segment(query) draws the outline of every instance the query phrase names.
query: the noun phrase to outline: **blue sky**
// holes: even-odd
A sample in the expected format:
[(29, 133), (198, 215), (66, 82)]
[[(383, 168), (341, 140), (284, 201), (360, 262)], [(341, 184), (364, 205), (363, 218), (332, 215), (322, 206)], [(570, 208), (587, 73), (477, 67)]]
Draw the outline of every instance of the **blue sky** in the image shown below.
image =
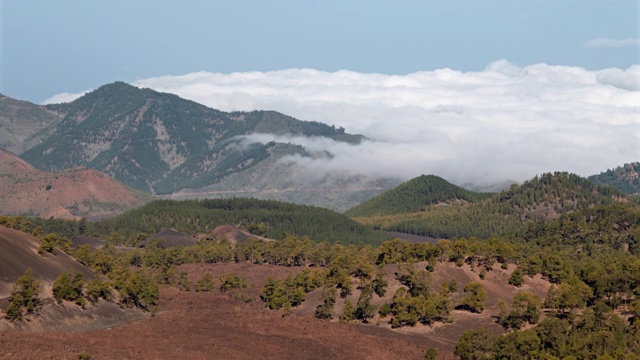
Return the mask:
[(480, 71), (493, 61), (504, 59), (519, 66), (542, 63), (582, 67), (591, 70), (615, 67), (624, 69), (639, 62), (639, 1), (548, 0), (399, 1), (321, 0), (147, 1), (98, 0), (92, 1), (68, 1), (0, 0), (0, 93), (19, 99), (40, 102), (60, 92), (82, 92), (117, 80), (132, 82), (138, 77), (146, 78), (203, 71), (221, 73), (308, 68), (329, 72), (345, 69), (363, 73), (406, 74), (418, 71), (448, 68), (463, 71)]

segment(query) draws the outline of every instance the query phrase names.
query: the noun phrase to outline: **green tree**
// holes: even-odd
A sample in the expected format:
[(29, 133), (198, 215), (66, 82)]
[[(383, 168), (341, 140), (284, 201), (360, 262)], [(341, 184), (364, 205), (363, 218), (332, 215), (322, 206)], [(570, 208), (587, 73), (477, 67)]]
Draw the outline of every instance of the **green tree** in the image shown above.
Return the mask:
[(118, 289), (120, 296), (120, 300), (123, 304), (136, 307), (142, 309), (148, 310), (150, 306), (155, 306), (159, 298), (159, 289), (157, 283), (139, 271), (129, 273), (122, 283), (118, 285)]
[(424, 359), (425, 360), (436, 360), (437, 356), (437, 352), (434, 348), (430, 348), (425, 352)]
[(87, 299), (93, 303), (95, 303), (100, 299), (107, 301), (111, 301), (113, 298), (112, 290), (112, 286), (110, 282), (105, 280), (101, 280), (95, 276), (92, 280), (87, 283), (86, 290), (86, 295)]
[(41, 287), (41, 283), (33, 277), (33, 270), (29, 268), (25, 271), (24, 275), (18, 278), (12, 289), (9, 299), (9, 306), (7, 310), (6, 318), (11, 321), (21, 321), (25, 315), (29, 315), (34, 313), (41, 307), (41, 301), (39, 294)]
[(188, 274), (186, 271), (181, 271), (178, 275), (178, 277), (176, 281), (176, 285), (177, 285), (180, 291), (191, 291), (192, 287), (192, 285), (189, 279)]
[(471, 360), (490, 359), (492, 358), (491, 354), (492, 354), (494, 339), (491, 335), (487, 334), (484, 328), (466, 330), (462, 335), (455, 347), (454, 354), (462, 360)]
[(332, 312), (335, 306), (336, 299), (337, 293), (335, 288), (331, 288), (322, 292), (322, 296), (320, 300), (321, 304), (317, 306), (314, 315), (316, 318), (329, 320), (333, 318)]
[(213, 292), (215, 288), (215, 284), (213, 278), (210, 274), (206, 274), (200, 278), (196, 284), (196, 291), (199, 292)]
[(238, 276), (232, 273), (230, 273), (225, 275), (221, 275), (219, 278), (220, 283), (219, 290), (223, 293), (233, 289), (238, 289), (247, 287), (246, 279), (238, 277)]
[(536, 324), (540, 317), (540, 309), (542, 305), (542, 301), (540, 297), (530, 292), (521, 292), (514, 297), (513, 302), (513, 309), (518, 312), (522, 316), (523, 320), (531, 324)]
[(557, 287), (553, 286), (548, 290), (544, 305), (549, 308), (557, 309), (561, 314), (566, 315), (574, 310), (584, 308), (593, 295), (592, 289), (577, 277), (573, 277), (561, 284)]
[(347, 323), (352, 321), (355, 320), (355, 315), (356, 309), (353, 304), (349, 301), (345, 299), (345, 305), (342, 313), (339, 318), (340, 323)]
[(377, 273), (375, 278), (372, 283), (374, 293), (380, 297), (384, 296), (385, 295), (388, 284), (387, 280), (385, 278), (385, 274), (383, 270), (384, 269), (379, 269)]
[(512, 273), (508, 281), (508, 284), (511, 285), (518, 287), (522, 286), (524, 283), (524, 279), (522, 274), (519, 268), (516, 268)]
[(55, 242), (56, 238), (55, 234), (50, 233), (46, 235), (41, 239), (41, 244), (37, 250), (38, 254), (42, 255), (46, 252), (48, 252), (54, 255), (56, 255)]
[(86, 305), (86, 301), (84, 297), (84, 279), (82, 273), (76, 273), (71, 277), (65, 271), (57, 277), (52, 286), (53, 295), (60, 305), (63, 301), (70, 301), (84, 307)]
[(375, 315), (376, 308), (371, 303), (372, 298), (372, 294), (371, 285), (366, 285), (362, 290), (356, 305), (355, 316), (356, 319), (361, 320), (366, 323), (371, 318)]
[(462, 299), (461, 304), (462, 307), (472, 312), (482, 313), (484, 309), (484, 303), (488, 297), (486, 291), (481, 283), (477, 282), (471, 282), (466, 284), (463, 290), (468, 295)]

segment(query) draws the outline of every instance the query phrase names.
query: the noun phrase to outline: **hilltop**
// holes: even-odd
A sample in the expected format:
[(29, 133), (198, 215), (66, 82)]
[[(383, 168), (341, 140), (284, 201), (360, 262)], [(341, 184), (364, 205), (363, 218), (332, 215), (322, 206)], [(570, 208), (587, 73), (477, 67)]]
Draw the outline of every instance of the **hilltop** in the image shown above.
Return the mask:
[(588, 176), (588, 180), (596, 184), (609, 185), (619, 190), (629, 194), (640, 194), (640, 162), (634, 162), (625, 164), (614, 169), (611, 169), (604, 171), (597, 175)]
[(0, 203), (2, 203), (0, 214), (9, 215), (23, 214), (32, 216), (69, 218), (88, 217), (103, 217), (117, 214), (142, 205), (151, 200), (151, 196), (132, 189), (96, 170), (77, 168), (54, 173), (40, 171), (10, 152), (0, 150)]
[(604, 205), (619, 202), (637, 202), (619, 190), (606, 186), (596, 185), (574, 174), (560, 172), (543, 174), (525, 182), (521, 185), (512, 185), (510, 189), (473, 203), (460, 203), (454, 206), (445, 207), (432, 205), (423, 211), (400, 214), (362, 217), (356, 218), (359, 222), (389, 231), (395, 231), (438, 238), (465, 237), (473, 236), (484, 238), (495, 236), (515, 235), (520, 232), (525, 224), (534, 220), (553, 220), (566, 213), (598, 205)]
[(488, 194), (475, 193), (456, 186), (437, 176), (431, 175), (423, 175), (404, 183), (353, 208), (344, 213), (345, 215), (353, 217), (362, 217), (371, 216), (390, 215), (423, 211), (430, 205), (449, 205), (457, 203), (475, 202), (480, 200), (489, 196)]

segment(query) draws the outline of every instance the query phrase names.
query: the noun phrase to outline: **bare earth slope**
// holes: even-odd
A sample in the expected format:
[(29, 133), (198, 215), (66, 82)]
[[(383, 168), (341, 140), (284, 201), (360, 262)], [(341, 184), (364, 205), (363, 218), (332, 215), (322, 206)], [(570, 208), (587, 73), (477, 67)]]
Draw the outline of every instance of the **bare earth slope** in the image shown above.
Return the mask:
[[(460, 287), (471, 281), (482, 281), (488, 294), (487, 308), (483, 314), (474, 314), (463, 311), (453, 311), (453, 324), (420, 325), (391, 330), (385, 318), (368, 325), (342, 324), (337, 322), (315, 319), (309, 312), (319, 304), (319, 294), (310, 293), (301, 307), (286, 315), (281, 311), (266, 310), (258, 296), (267, 277), (281, 278), (300, 272), (303, 268), (264, 265), (219, 263), (183, 265), (179, 268), (188, 272), (191, 281), (195, 282), (205, 274), (210, 274), (216, 281), (220, 275), (232, 273), (247, 279), (248, 285), (238, 295), (181, 292), (174, 288), (162, 289), (158, 315), (135, 322), (127, 322), (108, 330), (104, 329), (72, 334), (52, 331), (22, 332), (11, 330), (0, 331), (0, 359), (76, 358), (79, 353), (90, 353), (94, 359), (126, 358), (131, 359), (356, 359), (422, 359), (427, 348), (437, 348), (439, 359), (452, 359), (455, 343), (465, 329), (483, 327), (492, 332), (503, 332), (495, 322), (497, 300), (502, 299), (510, 303), (514, 295), (522, 291), (531, 291), (541, 296), (545, 295), (549, 283), (538, 278), (527, 278), (522, 289), (509, 286), (505, 284), (513, 267), (505, 270), (495, 267), (484, 281), (466, 265), (460, 268), (448, 263), (439, 263), (432, 277), (434, 290), (443, 282), (455, 278)], [(387, 270), (390, 282), (388, 292), (384, 299), (377, 298), (376, 305), (388, 300), (399, 285), (392, 277), (398, 266), (389, 266)], [(355, 290), (349, 300), (357, 299), (359, 290)], [(337, 307), (344, 304), (341, 298)], [(241, 299), (253, 299), (247, 303)], [(462, 296), (460, 291), (454, 299)]]
[(113, 215), (142, 205), (150, 200), (150, 196), (134, 190), (96, 170), (78, 168), (56, 173), (42, 172), (10, 152), (0, 150), (0, 208), (0, 214), (10, 215), (23, 214), (34, 216), (68, 218), (83, 217), (92, 218)]
[[(71, 303), (59, 304), (55, 302), (51, 288), (56, 278), (63, 272), (80, 272), (88, 281), (93, 275), (92, 270), (79, 263), (63, 252), (59, 252), (55, 255), (49, 254), (42, 256), (37, 253), (37, 249), (40, 243), (39, 239), (19, 231), (0, 226), (0, 335), (3, 329), (18, 329), (24, 331), (80, 331), (111, 326), (129, 320), (141, 318), (143, 314), (140, 310), (122, 309), (114, 303), (100, 302), (96, 304), (88, 304), (85, 310)], [(12, 323), (5, 319), (3, 311), (7, 309), (12, 287), (16, 280), (26, 272), (27, 268), (32, 268), (33, 276), (41, 282), (40, 298), (44, 301), (38, 316), (29, 316), (29, 320), (25, 321)], [(25, 356), (33, 356), (27, 351)]]

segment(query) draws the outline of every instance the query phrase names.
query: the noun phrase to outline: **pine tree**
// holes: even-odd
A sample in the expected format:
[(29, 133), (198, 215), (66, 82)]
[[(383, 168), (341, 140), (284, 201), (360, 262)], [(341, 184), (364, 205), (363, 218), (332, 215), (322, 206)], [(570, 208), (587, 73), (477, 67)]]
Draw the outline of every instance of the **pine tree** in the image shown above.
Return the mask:
[(22, 320), (24, 315), (28, 315), (36, 313), (41, 304), (41, 300), (39, 294), (41, 287), (41, 283), (33, 277), (33, 270), (29, 267), (23, 276), (18, 278), (11, 292), (9, 299), (10, 304), (7, 310), (6, 318), (12, 321), (18, 321)]

